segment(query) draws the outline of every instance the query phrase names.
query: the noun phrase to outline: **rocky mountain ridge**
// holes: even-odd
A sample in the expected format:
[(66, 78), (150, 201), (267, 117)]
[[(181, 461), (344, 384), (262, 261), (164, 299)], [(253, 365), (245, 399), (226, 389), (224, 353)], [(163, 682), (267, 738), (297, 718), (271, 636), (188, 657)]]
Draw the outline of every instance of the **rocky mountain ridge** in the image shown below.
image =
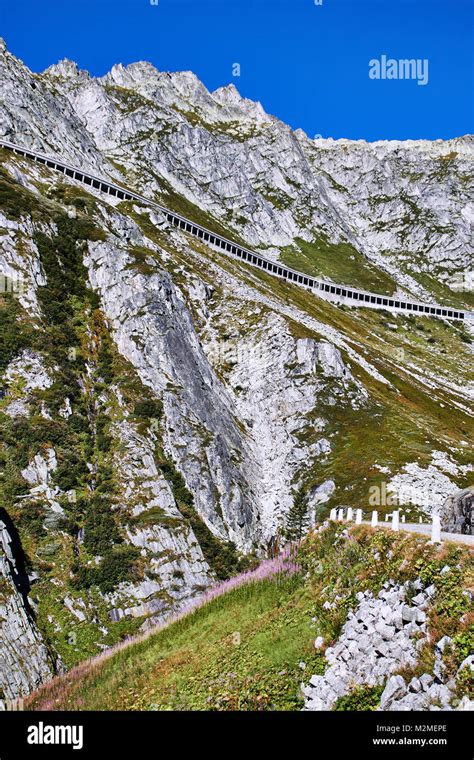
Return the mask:
[[(148, 62), (114, 66), (107, 75), (95, 79), (67, 59), (34, 76), (7, 52), (3, 50), (2, 71), (8, 106), (3, 113), (3, 132), (13, 140), (16, 133), (31, 146), (81, 161), (95, 170), (121, 168), (138, 189), (150, 194), (180, 194), (236, 231), (249, 244), (265, 250), (270, 255), (292, 259), (311, 269), (316, 250), (337, 254), (335, 246), (346, 245), (346, 256), (354, 256), (352, 276), (368, 277), (368, 273), (357, 272), (368, 260), (387, 274), (378, 284), (392, 290), (399, 286), (422, 298), (433, 289), (446, 299), (459, 288), (472, 256), (472, 224), (474, 216), (471, 176), (473, 149), (471, 136), (446, 141), (375, 142), (310, 139), (299, 129), (295, 132), (274, 117), (266, 114), (260, 105), (241, 97), (233, 84), (210, 93), (192, 72), (159, 72)], [(29, 114), (24, 124), (14, 117), (17, 107)], [(54, 145), (55, 134), (68, 134), (67, 140)], [(334, 265), (325, 261), (326, 274), (335, 276)], [(47, 123), (52, 114), (56, 126)]]

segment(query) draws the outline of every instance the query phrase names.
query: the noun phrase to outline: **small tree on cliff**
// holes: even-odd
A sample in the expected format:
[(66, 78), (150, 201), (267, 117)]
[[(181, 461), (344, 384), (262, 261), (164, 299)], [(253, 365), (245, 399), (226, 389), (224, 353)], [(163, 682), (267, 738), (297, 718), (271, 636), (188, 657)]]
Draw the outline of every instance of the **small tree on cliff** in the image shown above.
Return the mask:
[(289, 511), (286, 526), (286, 535), (289, 540), (293, 540), (300, 541), (308, 528), (310, 519), (306, 496), (302, 488), (299, 488), (294, 497), (293, 504)]

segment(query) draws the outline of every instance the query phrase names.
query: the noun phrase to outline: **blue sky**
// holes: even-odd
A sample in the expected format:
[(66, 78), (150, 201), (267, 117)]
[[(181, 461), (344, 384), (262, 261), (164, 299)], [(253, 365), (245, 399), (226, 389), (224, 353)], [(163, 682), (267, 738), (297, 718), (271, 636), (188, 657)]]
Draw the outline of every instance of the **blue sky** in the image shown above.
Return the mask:
[[(10, 50), (36, 72), (67, 56), (95, 75), (102, 75), (115, 63), (148, 60), (161, 70), (193, 70), (210, 90), (232, 81), (243, 95), (262, 102), (265, 109), (295, 127), (300, 127), (312, 136), (376, 139), (448, 138), (474, 132), (474, 24), (474, 0), (323, 0), (320, 6), (313, 0), (158, 0), (158, 6), (147, 0), (0, 0), (0, 35), (4, 37)], [(369, 79), (369, 61), (383, 56), (395, 59), (428, 59), (429, 83), (420, 86), (416, 80)], [(232, 76), (234, 63), (240, 64), (240, 77)]]

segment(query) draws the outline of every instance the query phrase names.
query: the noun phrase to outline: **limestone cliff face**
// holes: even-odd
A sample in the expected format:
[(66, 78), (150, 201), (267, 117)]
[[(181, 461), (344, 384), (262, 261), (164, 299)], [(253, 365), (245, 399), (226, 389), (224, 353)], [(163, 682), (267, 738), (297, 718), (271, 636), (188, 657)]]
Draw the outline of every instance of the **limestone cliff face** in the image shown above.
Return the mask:
[[(304, 493), (312, 523), (330, 506), (366, 504), (370, 479), (410, 485), (409, 501), (422, 507), (426, 483), (439, 483), (442, 495), (464, 486), (472, 465), (468, 457), (470, 332), (441, 322), (426, 328), (389, 315), (340, 310), (217, 253), (144, 207), (107, 198), (37, 164), (4, 153), (0, 169), (0, 271), (14, 292), (0, 295), (6, 337), (0, 354), (1, 498), (19, 534), (34, 585), (11, 596), (16, 606), (8, 632), (9, 662), (19, 678), (7, 683), (7, 698), (20, 695), (52, 672), (41, 635), (68, 667), (181, 608), (208, 587), (281, 542), (296, 492)], [(148, 63), (116, 68), (97, 80), (66, 60), (38, 76), (0, 47), (0, 135), (111, 176), (189, 215), (302, 267), (317, 266), (325, 276), (419, 293), (432, 287), (434, 273), (444, 299), (454, 294), (442, 284), (467, 265), (470, 209), (465, 178), (473, 150), (468, 138), (444, 143), (373, 144), (312, 140), (266, 114), (260, 104), (244, 100), (231, 85), (210, 94), (192, 73), (159, 73)], [(439, 410), (448, 407), (451, 415), (448, 425)], [(31, 651), (25, 672), (23, 646)], [(36, 624), (27, 609), (36, 605)]]
[[(146, 567), (143, 579), (138, 582), (124, 583), (108, 596), (108, 604), (113, 605), (108, 613), (111, 620), (119, 620), (127, 616), (147, 620), (147, 626), (171, 610), (177, 611), (200, 590), (206, 589), (212, 579), (212, 573), (192, 529), (184, 524), (169, 484), (157, 467), (154, 455), (153, 438), (139, 433), (134, 426), (125, 420), (118, 424), (115, 433), (120, 443), (121, 451), (116, 453), (116, 468), (122, 484), (121, 498), (117, 508), (126, 526), (126, 540), (130, 545), (139, 549)], [(155, 510), (159, 510), (161, 520), (145, 518)]]
[[(232, 402), (207, 360), (194, 329), (191, 317), (181, 294), (165, 271), (147, 277), (126, 267), (130, 257), (127, 251), (108, 243), (91, 245), (87, 260), (92, 285), (100, 292), (106, 315), (110, 321), (118, 349), (137, 369), (142, 380), (162, 397), (165, 422), (165, 438), (168, 449), (179, 463), (187, 484), (194, 495), (198, 510), (212, 529), (223, 538), (230, 537), (243, 548), (249, 549), (255, 536), (255, 502), (244, 493), (249, 487), (252, 464), (246, 439), (238, 428), (232, 414)], [(244, 467), (236, 468), (236, 458), (243, 455)], [(217, 499), (220, 505), (220, 514), (215, 509)]]
[(51, 678), (56, 669), (50, 654), (35, 623), (33, 612), (27, 599), (29, 581), (21, 562), (20, 548), (12, 535), (7, 515), (0, 512), (0, 629), (1, 651), (0, 678), (0, 709), (5, 709), (8, 702), (13, 702), (21, 696), (25, 696), (42, 682)]

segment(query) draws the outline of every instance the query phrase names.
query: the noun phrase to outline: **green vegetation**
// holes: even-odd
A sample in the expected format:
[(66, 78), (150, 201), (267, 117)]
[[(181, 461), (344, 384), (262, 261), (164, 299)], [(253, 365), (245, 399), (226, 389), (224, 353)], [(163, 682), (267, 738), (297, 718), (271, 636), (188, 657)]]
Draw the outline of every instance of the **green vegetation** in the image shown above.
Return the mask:
[(248, 124), (237, 121), (225, 121), (210, 122), (206, 121), (198, 111), (188, 110), (184, 110), (172, 104), (175, 111), (185, 118), (193, 127), (200, 127), (208, 132), (229, 137), (234, 141), (244, 142), (258, 134), (258, 127), (253, 124)]
[[(332, 453), (324, 460), (318, 460), (313, 467), (304, 472), (304, 485), (307, 490), (326, 479), (333, 478), (338, 486), (334, 495), (321, 511), (321, 516), (340, 500), (349, 506), (367, 507), (368, 487), (389, 479), (373, 465), (385, 465), (394, 473), (407, 462), (418, 461), (421, 467), (430, 464), (432, 450), (442, 448), (455, 450), (460, 465), (471, 461), (467, 448), (463, 455), (459, 441), (472, 441), (472, 428), (466, 415), (454, 402), (447, 387), (454, 376), (459, 385), (469, 381), (466, 370), (470, 365), (469, 351), (462, 338), (464, 331), (461, 326), (426, 319), (391, 315), (386, 313), (354, 308), (345, 311), (306, 293), (295, 286), (276, 280), (266, 273), (256, 272), (256, 276), (268, 290), (298, 308), (305, 314), (338, 329), (366, 360), (388, 380), (390, 385), (381, 384), (355, 362), (348, 362), (352, 373), (369, 391), (369, 400), (359, 408), (354, 408), (344, 398), (335, 403), (337, 384), (326, 378), (323, 392), (318, 395), (318, 404), (313, 414), (308, 416), (308, 425), (299, 434), (311, 443), (321, 436), (313, 418), (321, 416), (327, 420), (326, 431), (336, 434), (331, 437)], [(320, 340), (318, 333), (292, 322), (295, 337), (313, 337)], [(434, 365), (439, 379), (439, 386), (433, 389), (431, 381)], [(470, 484), (468, 475), (457, 482), (461, 488)], [(421, 380), (413, 376), (412, 366), (417, 368)], [(430, 377), (430, 384), (425, 385), (423, 377)], [(435, 338), (434, 348), (428, 338)]]
[(383, 686), (379, 686), (373, 687), (365, 686), (355, 688), (347, 695), (339, 697), (335, 705), (334, 710), (339, 711), (374, 711), (380, 706), (380, 698), (383, 691)]
[(291, 267), (298, 270), (317, 277), (328, 278), (336, 282), (384, 294), (391, 295), (396, 289), (396, 284), (392, 278), (370, 262), (349, 243), (331, 243), (323, 233), (319, 233), (312, 243), (296, 237), (294, 244), (281, 250), (281, 261)]
[(87, 510), (84, 522), (85, 533), (84, 542), (85, 548), (89, 550), (93, 556), (100, 555), (106, 555), (113, 545), (121, 542), (121, 538), (113, 517), (111, 512), (109, 500), (101, 494), (96, 492), (88, 501), (87, 506)]
[[(452, 668), (458, 667), (468, 644), (470, 599), (461, 591), (472, 583), (474, 563), (468, 549), (449, 546), (440, 551), (421, 537), (361, 526), (352, 529), (350, 537), (344, 535), (345, 527), (333, 522), (324, 532), (309, 535), (301, 544), (297, 559), (302, 571), (290, 576), (282, 574), (243, 585), (224, 594), (148, 637), (45, 686), (29, 699), (28, 708), (39, 709), (51, 699), (58, 709), (127, 710), (298, 710), (303, 705), (299, 684), (326, 670), (324, 653), (314, 651), (313, 641), (316, 635), (323, 635), (328, 646), (337, 638), (349, 610), (357, 605), (356, 593), (370, 589), (376, 594), (389, 578), (401, 583), (415, 580), (422, 572), (424, 582), (435, 582), (439, 590), (429, 614), (431, 659), (423, 652), (420, 667), (433, 667), (433, 644), (448, 631), (460, 645), (449, 656), (454, 657)], [(374, 687), (360, 686), (338, 700), (334, 710), (375, 710), (379, 704), (383, 684)], [(440, 568), (448, 563), (454, 574), (449, 582), (440, 575)], [(464, 675), (457, 684), (459, 699), (468, 687)]]
[(44, 506), (40, 503), (36, 502), (29, 502), (24, 505), (19, 514), (18, 524), (22, 532), (27, 534), (37, 540), (41, 539), (44, 536), (45, 532), (44, 524), (45, 512)]
[(135, 403), (133, 411), (135, 417), (139, 419), (148, 419), (161, 420), (163, 409), (162, 403), (158, 400), (154, 399), (144, 399)]
[(144, 96), (137, 92), (121, 86), (108, 84), (106, 87), (107, 93), (113, 96), (116, 104), (124, 114), (129, 114), (143, 107), (155, 108), (155, 104)]
[(41, 204), (37, 199), (35, 195), (27, 190), (17, 182), (0, 166), (0, 207), (7, 218), (16, 220), (27, 215), (36, 220), (41, 219)]
[(0, 296), (0, 322), (1, 326), (0, 337), (0, 374), (4, 372), (11, 360), (23, 350), (31, 346), (32, 340), (31, 328), (25, 320), (25, 316), (22, 308), (13, 294), (3, 292)]
[(310, 518), (308, 509), (307, 498), (302, 487), (295, 493), (293, 503), (288, 514), (285, 531), (288, 540), (296, 541), (300, 541), (308, 528)]
[[(108, 616), (110, 605), (99, 594), (114, 590), (120, 582), (141, 579), (142, 561), (138, 550), (124, 544), (121, 517), (113, 510), (117, 497), (114, 471), (111, 465), (115, 446), (111, 432), (111, 410), (117, 401), (110, 402), (109, 387), (115, 381), (122, 382), (123, 396), (131, 411), (138, 398), (151, 399), (150, 392), (142, 387), (128, 363), (117, 355), (96, 294), (89, 289), (87, 270), (81, 262), (87, 241), (104, 239), (104, 233), (96, 228), (92, 218), (98, 204), (94, 198), (66, 185), (52, 188), (47, 202), (12, 182), (0, 201), (13, 219), (26, 212), (43, 224), (34, 237), (47, 283), (37, 291), (41, 312), (39, 319), (26, 314), (17, 300), (9, 294), (0, 296), (1, 333), (0, 338), (0, 371), (25, 347), (34, 350), (43, 361), (53, 382), (49, 388), (28, 393), (29, 417), (10, 417), (2, 412), (14, 393), (21, 395), (21, 378), (0, 403), (0, 498), (18, 529), (28, 572), (38, 572), (33, 598), (38, 610), (38, 624), (45, 639), (69, 667), (136, 631), (144, 618), (140, 617), (112, 622)], [(29, 489), (20, 472), (35, 455), (50, 446), (54, 447), (58, 463), (51, 480), (69, 495), (60, 498), (66, 517), (56, 517), (38, 500), (16, 500)], [(86, 618), (78, 620), (63, 604), (66, 594)], [(59, 203), (76, 207), (75, 219), (65, 213)], [(61, 414), (67, 397), (73, 413), (68, 418)], [(43, 416), (41, 409), (47, 409), (50, 419)], [(45, 234), (45, 223), (53, 232)], [(147, 406), (137, 410), (143, 414)]]
[(279, 210), (283, 210), (291, 207), (293, 200), (291, 197), (281, 190), (265, 186), (258, 186), (255, 188), (261, 196)]
[(97, 208), (97, 200), (85, 190), (60, 181), (58, 185), (51, 186), (47, 194), (48, 198), (65, 205), (74, 207), (78, 211), (91, 215)]
[[(110, 605), (104, 600), (98, 587), (94, 586), (78, 591), (68, 585), (56, 587), (49, 579), (36, 582), (33, 588), (34, 598), (37, 605), (37, 622), (46, 641), (50, 642), (61, 658), (66, 667), (70, 668), (101, 651), (104, 646), (111, 646), (136, 633), (143, 621), (143, 617), (125, 618), (113, 623), (109, 618)], [(79, 622), (64, 605), (64, 597), (66, 593), (77, 609), (85, 612), (80, 600), (86, 599), (93, 609), (93, 617), (87, 614), (85, 620)], [(56, 565), (56, 578), (58, 569)]]
[[(91, 567), (77, 566), (77, 570), (74, 578), (72, 582), (73, 587), (79, 589), (86, 589), (96, 585), (103, 593), (112, 592), (121, 582), (128, 581), (139, 580), (140, 576), (137, 567), (137, 561), (140, 556), (139, 548), (128, 546), (123, 546), (112, 551), (107, 547), (106, 552), (100, 564), (96, 567)], [(76, 567), (73, 565), (73, 572)]]
[[(35, 331), (27, 321), (19, 304), (9, 296), (2, 298), (0, 305), (5, 326), (1, 339), (1, 370), (23, 348), (28, 347), (40, 352), (54, 379), (50, 388), (32, 393), (32, 402), (45, 403), (53, 419), (48, 419), (34, 412), (29, 418), (0, 415), (3, 445), (0, 451), (1, 478), (0, 487), (5, 506), (18, 526), (29, 565), (46, 573), (57, 572), (60, 562), (70, 587), (87, 588), (97, 584), (103, 591), (111, 591), (119, 582), (137, 577), (139, 551), (121, 545), (122, 539), (117, 520), (112, 511), (114, 484), (105, 462), (113, 441), (108, 432), (110, 419), (93, 401), (101, 388), (113, 381), (112, 342), (99, 307), (99, 298), (88, 286), (87, 271), (82, 260), (87, 241), (103, 239), (103, 233), (96, 228), (88, 216), (80, 214), (73, 218), (62, 212), (44, 208), (44, 220), (55, 224), (56, 233), (37, 232), (34, 238), (47, 282), (37, 290), (42, 320)], [(67, 516), (46, 531), (44, 525), (45, 512), (42, 505), (30, 502), (19, 505), (15, 497), (26, 492), (27, 487), (20, 472), (36, 453), (51, 445), (57, 453), (58, 466), (53, 476), (57, 485), (64, 491), (73, 493), (74, 498), (63, 503)], [(12, 205), (31, 211), (30, 205), (22, 203), (22, 192), (12, 185)], [(84, 542), (77, 548), (75, 560), (69, 556), (80, 528), (84, 528)], [(72, 407), (72, 413), (67, 420), (60, 413), (67, 397)], [(95, 460), (99, 465), (93, 480), (88, 464)], [(101, 556), (100, 564), (91, 567), (87, 564), (97, 555)], [(56, 542), (52, 536), (66, 530), (67, 536)], [(86, 364), (97, 367), (91, 378)], [(54, 195), (65, 201), (60, 187)], [(93, 206), (79, 203), (90, 214)]]
[(456, 151), (450, 151), (449, 153), (441, 156), (435, 160), (435, 169), (430, 178), (433, 181), (442, 182), (448, 178), (453, 169), (453, 165), (456, 161), (458, 154)]

